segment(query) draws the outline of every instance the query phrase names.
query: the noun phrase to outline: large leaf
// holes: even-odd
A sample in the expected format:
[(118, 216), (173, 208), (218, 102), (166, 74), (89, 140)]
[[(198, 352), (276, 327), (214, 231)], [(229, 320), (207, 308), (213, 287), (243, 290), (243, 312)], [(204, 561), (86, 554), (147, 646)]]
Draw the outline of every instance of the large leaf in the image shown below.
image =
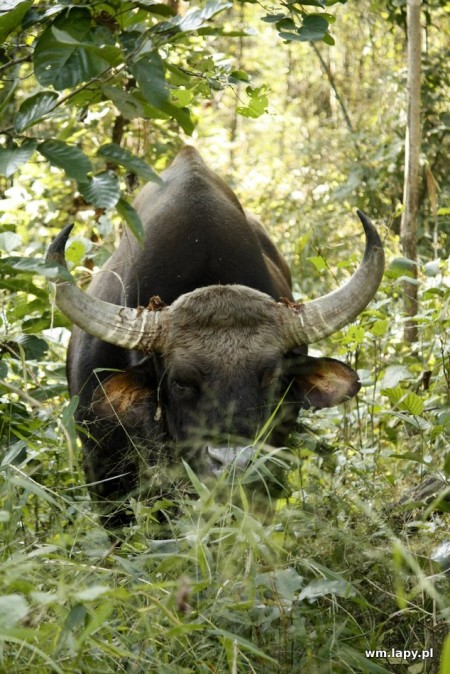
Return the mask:
[(56, 102), (58, 98), (58, 94), (52, 91), (43, 91), (28, 98), (22, 103), (16, 115), (14, 124), (17, 132), (21, 132), (42, 119), (46, 115), (54, 109)]
[(37, 142), (34, 140), (25, 140), (20, 147), (15, 146), (7, 149), (0, 148), (0, 175), (4, 175), (6, 177), (10, 177), (18, 168), (29, 160), (37, 146)]
[(117, 210), (126, 222), (129, 228), (135, 237), (140, 242), (142, 242), (144, 238), (144, 230), (142, 222), (136, 210), (124, 198), (120, 198), (116, 205)]
[(182, 17), (179, 23), (179, 29), (184, 32), (197, 30), (202, 27), (212, 18), (217, 14), (227, 9), (232, 7), (232, 2), (224, 2), (221, 0), (211, 0), (201, 9), (195, 8), (188, 12)]
[(120, 188), (117, 176), (111, 171), (106, 171), (95, 176), (86, 181), (82, 181), (78, 183), (79, 190), (83, 197), (89, 202), (100, 208), (111, 208), (116, 205), (120, 197)]
[(73, 37), (66, 31), (60, 30), (54, 25), (52, 31), (55, 38), (59, 41), (60, 45), (66, 45), (70, 47), (76, 46), (78, 49), (82, 49), (97, 55), (112, 65), (118, 65), (123, 59), (121, 50), (111, 42), (111, 33), (104, 27), (99, 26), (89, 31), (88, 34), (89, 40), (82, 41)]
[(279, 30), (280, 37), (289, 41), (312, 42), (323, 40), (330, 44), (334, 43), (334, 40), (328, 32), (329, 23), (327, 19), (330, 15), (311, 14), (303, 17), (303, 25), (296, 31)]
[(144, 105), (131, 93), (110, 85), (102, 85), (102, 91), (107, 98), (113, 102), (125, 119), (133, 119), (137, 117), (144, 117)]
[(156, 25), (152, 30), (157, 33), (166, 32), (174, 34), (181, 32), (191, 32), (199, 30), (207, 26), (210, 19), (220, 12), (232, 7), (232, 2), (220, 0), (210, 0), (206, 4), (204, 8), (193, 8), (189, 10), (183, 15), (178, 15), (169, 20)]
[(416, 393), (404, 389), (399, 385), (392, 388), (382, 389), (382, 394), (387, 396), (394, 406), (403, 411), (407, 411), (412, 415), (418, 417), (423, 413), (424, 405), (423, 400)]
[(192, 134), (194, 127), (188, 111), (186, 109), (177, 107), (169, 102), (169, 96), (170, 90), (165, 78), (164, 62), (156, 51), (145, 55), (141, 58), (132, 66), (131, 70), (138, 83), (141, 92), (144, 98), (153, 106), (176, 120), (187, 134)]
[(114, 143), (109, 143), (100, 147), (98, 151), (98, 155), (105, 157), (113, 162), (122, 166), (135, 173), (144, 180), (161, 183), (161, 180), (156, 172), (143, 160), (133, 155), (129, 150), (125, 149)]
[(77, 147), (68, 145), (62, 141), (56, 140), (49, 140), (40, 144), (37, 149), (53, 165), (64, 170), (68, 176), (79, 181), (85, 181), (88, 173), (92, 170), (92, 165), (88, 157)]
[(18, 0), (2, 0), (0, 6), (2, 12), (6, 12), (0, 17), (0, 44), (2, 44), (10, 33), (21, 25), (24, 16), (33, 3), (33, 0), (28, 0), (24, 1)]
[(310, 41), (312, 42), (322, 40), (328, 31), (328, 22), (325, 16), (317, 14), (311, 14), (304, 17), (302, 26), (298, 32), (301, 38), (305, 41)]
[(299, 596), (299, 602), (306, 598), (312, 600), (331, 594), (331, 595), (344, 597), (355, 596), (356, 592), (355, 588), (349, 583), (343, 579), (338, 580), (332, 579), (320, 578), (312, 581), (302, 590)]
[(109, 62), (94, 52), (85, 48), (86, 43), (100, 48), (100, 44), (95, 42), (95, 34), (92, 30), (91, 21), (91, 15), (88, 9), (75, 7), (57, 17), (53, 23), (42, 33), (37, 42), (33, 57), (36, 77), (43, 86), (53, 85), (55, 89), (60, 90), (71, 87), (95, 77), (109, 67)]
[[(17, 271), (28, 273), (37, 273), (42, 275), (51, 280), (58, 278), (64, 278), (68, 281), (74, 281), (66, 268), (53, 262), (47, 262), (42, 258), (32, 258), (12, 257), (6, 259), (8, 266)], [(37, 294), (35, 290), (31, 289), (32, 294)], [(19, 282), (23, 285), (23, 279)]]
[(131, 69), (138, 83), (142, 93), (146, 100), (154, 106), (160, 109), (164, 107), (168, 100), (169, 92), (169, 88), (165, 78), (165, 71), (163, 61), (157, 52), (153, 52), (142, 57), (133, 65)]

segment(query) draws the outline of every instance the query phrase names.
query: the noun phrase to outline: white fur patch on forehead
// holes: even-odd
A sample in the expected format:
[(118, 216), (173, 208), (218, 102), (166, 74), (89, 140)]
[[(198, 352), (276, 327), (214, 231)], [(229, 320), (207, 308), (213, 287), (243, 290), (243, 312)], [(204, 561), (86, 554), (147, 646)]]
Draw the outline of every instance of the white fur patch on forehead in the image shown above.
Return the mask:
[(279, 307), (272, 297), (266, 294), (243, 285), (215, 285), (197, 289), (178, 298), (169, 308), (171, 325), (175, 324), (181, 328), (183, 324), (209, 328), (249, 328), (261, 326), (268, 323), (273, 323), (274, 329), (279, 323)]

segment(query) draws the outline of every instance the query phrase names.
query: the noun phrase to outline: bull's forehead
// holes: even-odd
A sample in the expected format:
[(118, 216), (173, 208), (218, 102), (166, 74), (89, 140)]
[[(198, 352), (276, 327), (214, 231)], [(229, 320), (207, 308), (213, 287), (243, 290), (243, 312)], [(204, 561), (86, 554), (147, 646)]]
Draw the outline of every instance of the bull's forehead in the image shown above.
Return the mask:
[(259, 357), (278, 357), (282, 355), (284, 346), (283, 335), (283, 317), (278, 304), (268, 295), (244, 286), (212, 286), (201, 288), (181, 297), (172, 304), (169, 311), (168, 332), (164, 354), (171, 359), (188, 361), (220, 369), (224, 362), (229, 369), (231, 365), (251, 367)]
[(171, 332), (164, 354), (171, 363), (187, 363), (194, 364), (202, 371), (207, 371), (213, 368), (218, 371), (224, 369), (229, 371), (231, 367), (238, 368), (255, 368), (267, 361), (273, 361), (283, 356), (282, 344), (267, 326), (256, 331), (250, 328), (231, 328), (207, 329), (203, 327), (199, 332), (192, 326), (188, 330)]
[(191, 325), (196, 328), (223, 330), (228, 329), (238, 331), (252, 330), (256, 331), (267, 328), (276, 333), (282, 333), (283, 316), (279, 305), (268, 295), (249, 287), (238, 285), (215, 285), (197, 289), (178, 298), (171, 306), (169, 310), (169, 317), (170, 326), (177, 329), (189, 329)]

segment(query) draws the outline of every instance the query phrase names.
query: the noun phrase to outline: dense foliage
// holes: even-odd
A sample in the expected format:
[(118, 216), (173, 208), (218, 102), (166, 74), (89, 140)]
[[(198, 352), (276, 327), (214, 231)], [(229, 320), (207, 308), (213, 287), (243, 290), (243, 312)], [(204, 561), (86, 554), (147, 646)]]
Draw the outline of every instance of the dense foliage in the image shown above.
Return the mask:
[[(0, 193), (0, 556), (0, 670), (16, 672), (256, 672), (261, 673), (450, 672), (449, 605), (450, 416), (449, 219), (446, 161), (448, 36), (442, 27), (446, 1), (424, 2), (423, 167), (419, 230), (419, 342), (412, 348), (403, 342), (401, 288), (411, 266), (399, 254), (397, 228), (401, 211), (405, 110), (405, 1), (392, 1), (275, 3), (263, 9), (258, 3), (211, 0), (191, 8), (155, 0), (88, 2), (42, 2), (7, 0), (0, 12)], [(152, 180), (187, 138), (201, 149), (209, 163), (233, 185), (245, 205), (258, 213), (291, 263), (298, 297), (314, 297), (342, 282), (360, 260), (362, 242), (353, 212), (357, 206), (373, 216), (384, 238), (389, 264), (380, 293), (357, 322), (314, 348), (356, 366), (364, 385), (356, 402), (318, 413), (304, 412), (291, 448), (280, 450), (278, 461), (289, 466), (290, 498), (273, 503), (270, 517), (253, 509), (244, 486), (253, 475), (206, 487), (185, 467), (197, 500), (174, 494), (156, 507), (178, 512), (162, 529), (146, 503), (133, 503), (138, 524), (123, 531), (123, 546), (113, 548), (88, 500), (72, 415), (77, 400), (68, 400), (63, 366), (70, 325), (52, 306), (46, 279), (53, 272), (41, 262), (47, 243), (69, 219), (76, 224), (67, 255), (82, 285), (115, 248), (123, 218), (138, 238), (142, 227), (128, 197), (143, 181)], [(429, 652), (424, 659), (399, 651)]]

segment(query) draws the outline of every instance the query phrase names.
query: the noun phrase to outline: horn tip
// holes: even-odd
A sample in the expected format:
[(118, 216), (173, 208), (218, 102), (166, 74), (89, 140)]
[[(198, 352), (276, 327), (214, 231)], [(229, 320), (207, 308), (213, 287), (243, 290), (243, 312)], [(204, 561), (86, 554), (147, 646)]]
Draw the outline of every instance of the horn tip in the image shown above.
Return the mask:
[(46, 262), (55, 262), (65, 267), (67, 266), (65, 261), (64, 250), (68, 239), (73, 228), (74, 224), (72, 223), (63, 228), (52, 242), (50, 245), (46, 255)]
[(383, 248), (381, 240), (377, 230), (375, 226), (367, 215), (361, 210), (357, 209), (357, 214), (363, 226), (368, 244), (371, 246), (376, 247)]

